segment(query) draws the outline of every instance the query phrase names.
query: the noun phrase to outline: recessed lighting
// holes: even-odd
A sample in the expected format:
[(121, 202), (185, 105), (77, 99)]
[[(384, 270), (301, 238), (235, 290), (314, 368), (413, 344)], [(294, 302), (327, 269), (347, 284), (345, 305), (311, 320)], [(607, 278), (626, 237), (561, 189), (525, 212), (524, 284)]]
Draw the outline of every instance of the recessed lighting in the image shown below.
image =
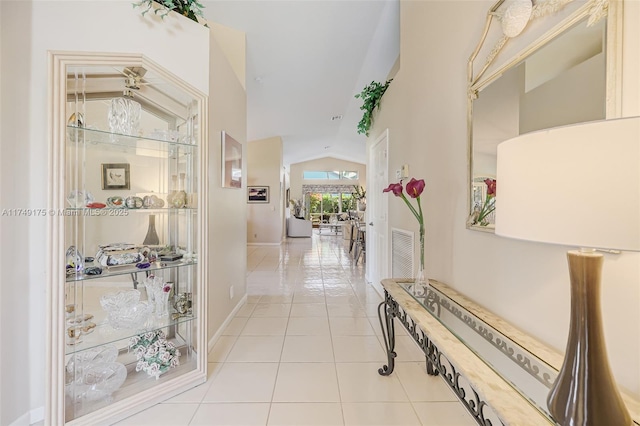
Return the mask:
[(331, 121), (335, 121), (340, 120), (343, 118), (343, 115), (336, 115), (331, 117)]

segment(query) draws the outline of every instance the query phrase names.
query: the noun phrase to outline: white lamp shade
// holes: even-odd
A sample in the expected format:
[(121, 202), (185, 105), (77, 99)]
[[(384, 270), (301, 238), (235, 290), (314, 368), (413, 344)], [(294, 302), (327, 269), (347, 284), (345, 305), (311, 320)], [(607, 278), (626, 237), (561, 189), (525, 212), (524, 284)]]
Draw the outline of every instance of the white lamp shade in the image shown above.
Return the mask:
[(640, 251), (640, 117), (590, 122), (540, 131), (522, 135), (499, 144), (497, 155), (496, 234), (518, 239), (580, 247)]

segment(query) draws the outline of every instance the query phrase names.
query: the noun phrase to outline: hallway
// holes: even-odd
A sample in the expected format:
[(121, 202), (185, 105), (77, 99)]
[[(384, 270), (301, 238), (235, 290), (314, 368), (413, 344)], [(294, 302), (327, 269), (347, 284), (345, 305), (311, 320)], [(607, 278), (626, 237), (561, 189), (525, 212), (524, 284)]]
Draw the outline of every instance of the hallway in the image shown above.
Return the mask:
[(315, 229), (312, 238), (289, 239), (280, 246), (248, 246), (248, 300), (232, 320), (209, 354), (209, 380), (202, 385), (122, 421), (117, 425), (323, 425), (394, 425), (467, 426), (475, 423), (442, 380), (426, 374), (423, 354), (400, 326), (396, 327), (398, 334), (396, 348), (398, 354), (395, 373), (388, 377), (379, 376), (376, 370), (386, 362), (376, 309), (383, 298), (364, 281), (364, 265), (354, 266), (348, 250), (348, 241), (339, 236), (319, 235)]

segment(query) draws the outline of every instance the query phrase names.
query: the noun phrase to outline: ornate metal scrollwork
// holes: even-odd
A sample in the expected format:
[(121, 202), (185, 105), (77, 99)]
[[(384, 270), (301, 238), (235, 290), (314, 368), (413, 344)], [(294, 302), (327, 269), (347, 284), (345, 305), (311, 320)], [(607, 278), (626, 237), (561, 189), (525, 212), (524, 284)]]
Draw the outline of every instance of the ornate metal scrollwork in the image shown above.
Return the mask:
[[(385, 301), (381, 302), (378, 308), (378, 315), (383, 336), (387, 358), (387, 364), (380, 368), (378, 371), (379, 375), (388, 376), (393, 372), (395, 364), (395, 358), (397, 355), (394, 350), (395, 348), (395, 334), (393, 318), (398, 310), (398, 303), (385, 291)], [(383, 319), (382, 310), (384, 310), (384, 322)]]
[(436, 346), (432, 344), (430, 349), (431, 353), (430, 357), (432, 363), (446, 382), (479, 425), (486, 426), (493, 426), (491, 420), (486, 418), (484, 412), (484, 408), (488, 406), (486, 402), (480, 399), (479, 395), (471, 385), (468, 385), (474, 396), (467, 398), (467, 393), (464, 386), (460, 384), (460, 378), (463, 377), (456, 369), (454, 365), (442, 354), (438, 350)]
[[(447, 358), (439, 351), (437, 347), (425, 334), (416, 323), (385, 290), (385, 300), (378, 306), (378, 313), (387, 352), (387, 364), (378, 370), (379, 374), (386, 376), (391, 374), (394, 369), (396, 355), (395, 348), (395, 334), (393, 318), (397, 318), (424, 352), (426, 358), (428, 375), (441, 375), (447, 384), (453, 391), (479, 425), (484, 426), (490, 426), (494, 425), (489, 419), (485, 418), (484, 409), (488, 404), (480, 398), (478, 394), (472, 386), (468, 385), (473, 393), (473, 397), (467, 398), (464, 386), (460, 384), (461, 375)], [(439, 306), (436, 301), (436, 305), (430, 305), (435, 310)], [(384, 322), (382, 312), (384, 308)]]
[(537, 359), (532, 359), (524, 354), (517, 351), (511, 346), (512, 342), (502, 337), (489, 327), (474, 317), (472, 317), (445, 298), (435, 295), (433, 303), (437, 304), (452, 314), (471, 329), (502, 352), (506, 356), (537, 380), (548, 388), (552, 387), (554, 378), (548, 373), (543, 371), (537, 363)]

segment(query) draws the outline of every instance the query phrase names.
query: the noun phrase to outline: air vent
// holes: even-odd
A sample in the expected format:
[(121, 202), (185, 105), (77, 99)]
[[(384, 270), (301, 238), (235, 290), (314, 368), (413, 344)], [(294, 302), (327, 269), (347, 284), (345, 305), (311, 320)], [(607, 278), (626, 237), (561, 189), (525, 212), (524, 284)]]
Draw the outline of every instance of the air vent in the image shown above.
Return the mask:
[(392, 228), (392, 232), (391, 236), (392, 240), (392, 272), (391, 276), (394, 278), (412, 278), (414, 267), (413, 263), (414, 241), (414, 233), (412, 232), (396, 228)]

